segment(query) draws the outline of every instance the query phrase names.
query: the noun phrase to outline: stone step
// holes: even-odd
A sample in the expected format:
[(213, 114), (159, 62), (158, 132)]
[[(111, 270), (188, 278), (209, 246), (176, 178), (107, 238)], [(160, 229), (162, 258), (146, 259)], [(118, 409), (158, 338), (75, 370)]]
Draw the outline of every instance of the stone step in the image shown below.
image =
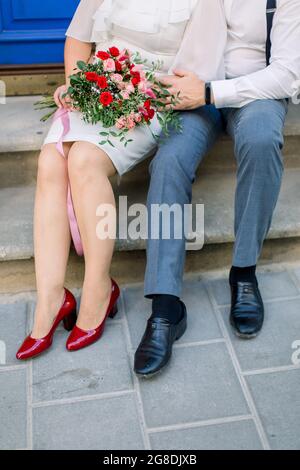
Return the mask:
[[(5, 261), (30, 259), (33, 255), (32, 222), (34, 191), (34, 185), (15, 187), (7, 187), (0, 190), (0, 260)], [(207, 244), (224, 244), (232, 242), (234, 238), (233, 229), (233, 210), (235, 179), (234, 174), (230, 172), (218, 173), (208, 173), (200, 171), (199, 176), (194, 186), (194, 203), (203, 203), (205, 207), (205, 240)], [(276, 239), (300, 237), (300, 207), (299, 203), (300, 197), (300, 168), (286, 169), (282, 190), (280, 197), (269, 238)], [(147, 184), (142, 183), (138, 185), (134, 182), (122, 180), (120, 186), (117, 187), (117, 195), (128, 195), (128, 205), (136, 203), (145, 203), (147, 188)], [(145, 246), (145, 241), (119, 240), (117, 244), (117, 251), (143, 250)]]
[(17, 96), (27, 96), (45, 94), (52, 94), (59, 85), (63, 84), (65, 79), (62, 66), (60, 67), (42, 70), (36, 66), (34, 71), (22, 70), (24, 71), (8, 70), (4, 72), (0, 69), (0, 78), (4, 81), (6, 88), (6, 96), (12, 97)]
[[(34, 111), (34, 104), (41, 96), (23, 96), (21, 97), (8, 97), (5, 105), (1, 105), (0, 122), (0, 153), (15, 153), (28, 151), (39, 150), (50, 126), (50, 122), (43, 123), (39, 120), (45, 114), (45, 111)], [(300, 107), (295, 105), (290, 105), (289, 113), (285, 129), (285, 137), (300, 137)], [(6, 125), (9, 121), (9, 126)]]
[[(39, 150), (46, 135), (50, 124), (40, 122), (40, 118), (44, 113), (34, 111), (33, 104), (38, 97), (16, 97), (7, 99), (7, 105), (1, 106), (0, 123), (0, 188), (16, 186), (22, 186), (34, 183), (36, 176), (36, 167)], [(291, 104), (285, 130), (286, 141), (284, 151), (286, 168), (300, 167), (300, 107)], [(232, 143), (228, 137), (223, 135), (206, 158), (203, 167), (203, 171), (234, 171), (235, 166)], [(148, 162), (146, 162), (124, 177), (125, 182), (138, 181), (147, 177)]]
[[(185, 279), (192, 278), (201, 278), (203, 273), (209, 273), (211, 277), (227, 276), (232, 262), (232, 253), (233, 247), (232, 243), (206, 244), (201, 251), (189, 251), (186, 256), (185, 273)], [(24, 296), (24, 292), (32, 292), (36, 290), (34, 259), (0, 262), (0, 294), (20, 294)], [(300, 263), (300, 237), (296, 238), (270, 239), (265, 242), (259, 262), (259, 269), (268, 271), (284, 264), (291, 266)], [(122, 251), (115, 252), (112, 260), (111, 271), (112, 277), (125, 287), (137, 283), (143, 283), (145, 274), (146, 260), (146, 254), (144, 250)], [(72, 252), (69, 258), (65, 284), (69, 289), (82, 289), (85, 267), (82, 259)]]

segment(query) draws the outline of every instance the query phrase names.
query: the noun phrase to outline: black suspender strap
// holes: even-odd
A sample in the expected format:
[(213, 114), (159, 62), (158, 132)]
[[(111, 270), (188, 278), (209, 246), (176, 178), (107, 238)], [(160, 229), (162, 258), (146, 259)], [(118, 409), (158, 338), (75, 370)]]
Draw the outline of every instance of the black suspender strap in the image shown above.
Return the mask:
[(271, 32), (273, 24), (274, 15), (276, 11), (277, 5), (277, 0), (267, 0), (267, 8), (266, 12), (267, 20), (267, 31), (266, 52), (266, 60), (267, 66), (270, 65), (271, 51)]

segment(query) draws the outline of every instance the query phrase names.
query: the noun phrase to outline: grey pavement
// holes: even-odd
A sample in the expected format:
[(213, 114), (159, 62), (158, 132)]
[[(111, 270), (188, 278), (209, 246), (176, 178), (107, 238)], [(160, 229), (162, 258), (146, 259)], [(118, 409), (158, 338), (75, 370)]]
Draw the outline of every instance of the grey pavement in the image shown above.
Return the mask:
[(149, 301), (144, 299), (142, 285), (128, 286), (123, 289), (119, 316), (108, 322), (103, 338), (91, 347), (75, 353), (68, 353), (65, 348), (67, 333), (61, 328), (57, 331), (52, 349), (38, 359), (24, 363), (17, 363), (14, 354), (25, 333), (29, 331), (34, 307), (34, 296), (19, 295), (15, 298), (6, 296), (0, 297), (0, 449), (85, 449), (126, 450), (149, 449), (157, 450), (248, 449), (300, 449), (300, 266), (278, 266), (258, 274), (266, 309), (265, 328), (256, 340), (244, 341), (236, 338), (232, 333), (228, 320), (230, 297), (226, 278), (203, 274), (185, 282), (183, 297), (188, 307), (189, 317), (188, 331), (176, 345), (170, 365), (159, 375), (150, 380), (138, 380), (132, 372), (133, 355), (143, 331), (150, 307)]

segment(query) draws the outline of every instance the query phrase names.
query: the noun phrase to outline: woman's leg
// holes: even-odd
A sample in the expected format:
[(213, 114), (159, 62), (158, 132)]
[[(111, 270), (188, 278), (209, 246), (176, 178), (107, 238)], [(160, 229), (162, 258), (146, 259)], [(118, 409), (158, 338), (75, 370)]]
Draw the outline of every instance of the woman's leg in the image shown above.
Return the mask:
[[(56, 149), (55, 144), (48, 144), (43, 147), (39, 159), (34, 218), (34, 233), (35, 263), (37, 287), (37, 304), (32, 337), (38, 338), (44, 337), (49, 331), (56, 315), (63, 301), (65, 275), (70, 247), (70, 235), (67, 211), (67, 191), (68, 183), (67, 162)], [(64, 143), (65, 154), (67, 155), (72, 143)]]
[(71, 148), (68, 160), (69, 174), (75, 211), (81, 235), (84, 250), (85, 262), (85, 275), (80, 310), (77, 325), (85, 331), (99, 326), (106, 313), (110, 297), (111, 291), (110, 266), (114, 247), (116, 218), (113, 212), (110, 222), (114, 237), (99, 239), (96, 234), (96, 229), (99, 219), (96, 213), (99, 206), (107, 203), (115, 212), (115, 200), (113, 190), (109, 178), (117, 172), (107, 154), (91, 143), (83, 142), (77, 142)]

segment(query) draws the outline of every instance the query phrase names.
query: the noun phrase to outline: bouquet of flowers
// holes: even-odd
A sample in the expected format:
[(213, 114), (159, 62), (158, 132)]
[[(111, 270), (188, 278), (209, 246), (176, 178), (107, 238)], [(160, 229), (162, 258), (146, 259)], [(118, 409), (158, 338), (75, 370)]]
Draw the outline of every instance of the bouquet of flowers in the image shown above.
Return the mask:
[[(156, 76), (162, 64), (153, 62), (149, 68), (147, 61), (143, 61), (139, 53), (132, 53), (128, 50), (120, 51), (117, 47), (112, 47), (107, 51), (98, 51), (93, 63), (86, 63), (80, 60), (77, 64), (78, 72), (70, 76), (70, 86), (66, 94), (70, 97), (73, 107), (81, 112), (85, 122), (94, 124), (101, 123), (105, 131), (101, 132), (101, 146), (107, 143), (113, 146), (112, 137), (118, 138), (126, 146), (131, 142), (130, 131), (138, 126), (150, 124), (153, 118), (157, 116), (164, 135), (168, 136), (170, 127), (181, 130), (179, 114), (171, 110), (178, 102), (179, 97), (171, 95), (167, 86), (162, 84)], [(54, 108), (51, 113), (44, 117), (43, 120), (48, 119), (55, 111), (56, 106), (52, 98), (46, 98), (37, 103), (38, 109)], [(168, 106), (165, 104), (168, 98)]]

